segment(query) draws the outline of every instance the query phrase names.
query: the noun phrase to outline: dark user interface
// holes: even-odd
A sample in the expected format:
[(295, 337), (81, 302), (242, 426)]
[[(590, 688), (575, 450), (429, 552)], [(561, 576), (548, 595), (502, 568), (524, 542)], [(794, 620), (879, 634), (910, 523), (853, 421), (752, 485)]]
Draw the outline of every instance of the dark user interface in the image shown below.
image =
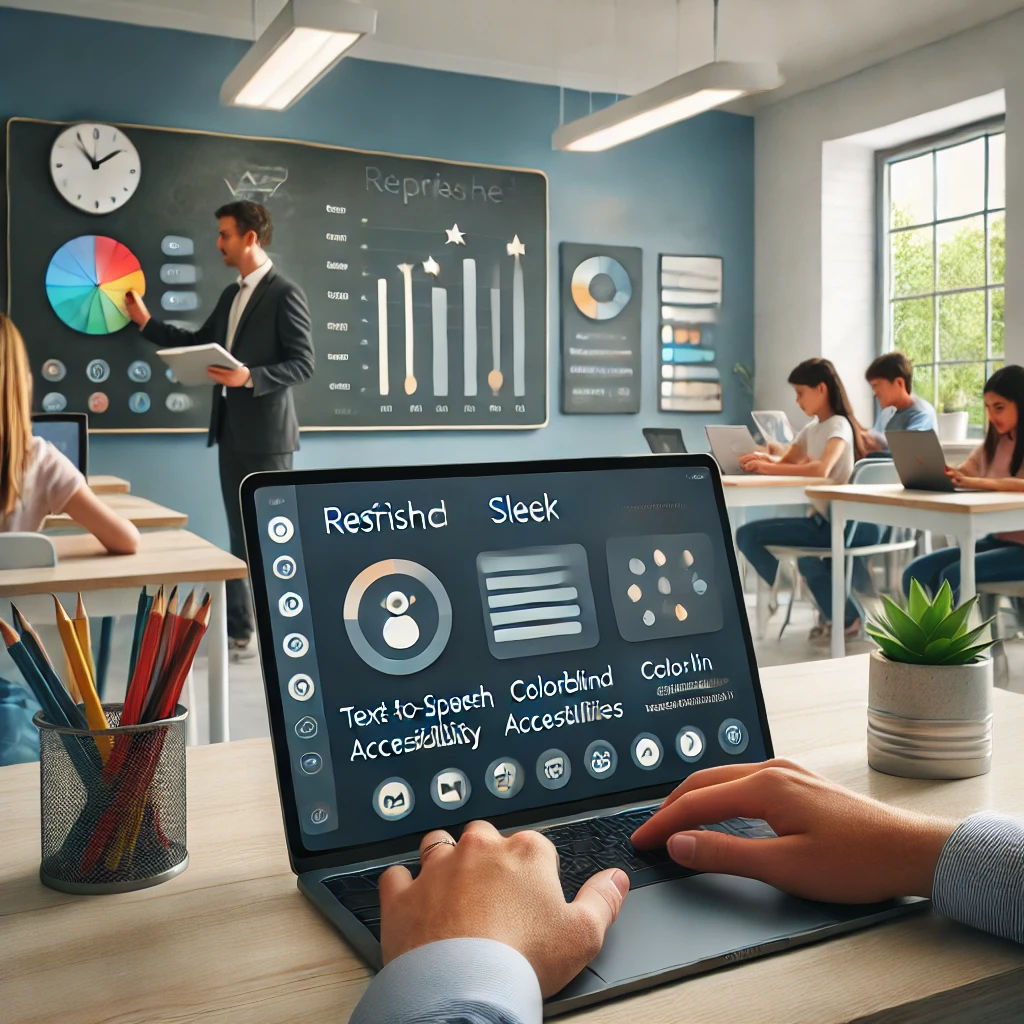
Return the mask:
[(256, 491), (259, 539), (295, 798), (306, 849), (319, 850), (359, 845), (470, 820), (607, 795), (681, 780), (697, 769), (765, 757), (752, 681), (710, 471), (703, 468), (641, 468), (570, 473), (284, 486)]

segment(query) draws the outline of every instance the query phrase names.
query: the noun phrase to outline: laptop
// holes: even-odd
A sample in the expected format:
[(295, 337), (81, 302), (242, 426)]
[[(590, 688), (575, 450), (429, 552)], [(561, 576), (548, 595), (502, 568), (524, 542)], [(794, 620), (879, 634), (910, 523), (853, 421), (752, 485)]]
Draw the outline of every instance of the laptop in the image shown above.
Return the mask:
[(884, 433), (899, 477), (905, 488), (949, 493), (966, 488), (956, 488), (944, 471), (946, 464), (945, 456), (936, 433), (932, 431), (907, 431), (891, 430)]
[(795, 439), (796, 433), (785, 412), (781, 410), (754, 410), (751, 415), (754, 423), (766, 441), (773, 441), (783, 444), (790, 444)]
[[(459, 466), (314, 470), (254, 474), (242, 483), (241, 504), (286, 840), (299, 889), (371, 967), (382, 967), (377, 878), (392, 863), (418, 870), (418, 845), (425, 832), (485, 818), (502, 830), (542, 828), (559, 850), (562, 885), (567, 899), (600, 867), (622, 866), (633, 887), (599, 955), (545, 1006), (549, 1016), (664, 982), (859, 928), (905, 912), (918, 901), (902, 900), (867, 906), (831, 906), (796, 899), (758, 881), (686, 871), (660, 851), (637, 852), (627, 838), (678, 783), (700, 768), (771, 758), (773, 749), (736, 567), (718, 468), (708, 455), (654, 455), (631, 458)], [(738, 819), (708, 826), (756, 841), (772, 834), (764, 822)]]
[(643, 434), (649, 446), (651, 452), (655, 454), (672, 454), (685, 453), (687, 452), (680, 428), (643, 428)]
[(728, 425), (726, 426), (706, 426), (705, 431), (715, 459), (724, 475), (740, 475), (744, 473), (739, 461), (740, 456), (756, 451), (758, 447), (746, 425)]
[(50, 413), (43, 412), (31, 414), (33, 434), (50, 442), (68, 458), (83, 475), (88, 475), (88, 416), (84, 413)]

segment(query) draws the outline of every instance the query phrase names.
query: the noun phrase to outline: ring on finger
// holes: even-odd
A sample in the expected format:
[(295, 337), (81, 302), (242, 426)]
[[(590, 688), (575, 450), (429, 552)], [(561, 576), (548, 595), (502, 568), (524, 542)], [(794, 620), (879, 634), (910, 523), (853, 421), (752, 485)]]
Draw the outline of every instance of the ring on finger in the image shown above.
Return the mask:
[(448, 845), (454, 848), (457, 844), (452, 839), (446, 838), (434, 842), (430, 844), (421, 851), (420, 856), (421, 861), (433, 849), (441, 845)]

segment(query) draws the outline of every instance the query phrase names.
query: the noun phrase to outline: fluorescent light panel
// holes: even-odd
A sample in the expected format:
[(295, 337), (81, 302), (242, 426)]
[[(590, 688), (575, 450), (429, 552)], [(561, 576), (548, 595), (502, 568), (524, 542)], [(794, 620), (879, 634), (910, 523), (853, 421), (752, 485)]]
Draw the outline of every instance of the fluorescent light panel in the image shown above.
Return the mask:
[(220, 93), (223, 104), (283, 111), (293, 104), (327, 73), (362, 36), (375, 32), (376, 11), (345, 0), (289, 0), (282, 11), (260, 36), (226, 80)]
[(597, 112), (558, 128), (552, 136), (552, 149), (582, 152), (602, 151), (635, 139), (720, 106), (743, 96), (776, 88), (783, 83), (775, 64), (716, 62), (695, 69)]

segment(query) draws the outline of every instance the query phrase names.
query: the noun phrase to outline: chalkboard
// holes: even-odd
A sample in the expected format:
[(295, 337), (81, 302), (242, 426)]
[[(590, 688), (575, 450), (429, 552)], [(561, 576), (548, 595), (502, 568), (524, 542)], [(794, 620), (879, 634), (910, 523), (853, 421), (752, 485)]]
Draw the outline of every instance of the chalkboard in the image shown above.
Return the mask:
[(8, 312), (26, 338), (33, 367), (36, 409), (90, 411), (90, 428), (102, 431), (195, 430), (207, 427), (211, 388), (183, 388), (131, 325), (106, 333), (118, 318), (61, 307), (47, 281), (66, 286), (77, 254), (94, 252), (122, 270), (138, 265), (145, 276), (147, 306), (158, 317), (187, 325), (201, 325), (234, 275), (217, 253), (214, 209), (236, 197), (263, 201), (274, 219), (274, 238), (268, 249), (277, 269), (302, 286), (310, 300), (317, 365), (313, 379), (295, 390), (303, 429), (449, 429), (534, 428), (547, 423), (547, 179), (541, 172), (471, 165), (300, 143), (117, 124), (138, 150), (141, 177), (135, 195), (121, 208), (100, 217), (81, 212), (62, 198), (50, 177), (50, 147), (67, 124), (15, 118), (8, 121)]

